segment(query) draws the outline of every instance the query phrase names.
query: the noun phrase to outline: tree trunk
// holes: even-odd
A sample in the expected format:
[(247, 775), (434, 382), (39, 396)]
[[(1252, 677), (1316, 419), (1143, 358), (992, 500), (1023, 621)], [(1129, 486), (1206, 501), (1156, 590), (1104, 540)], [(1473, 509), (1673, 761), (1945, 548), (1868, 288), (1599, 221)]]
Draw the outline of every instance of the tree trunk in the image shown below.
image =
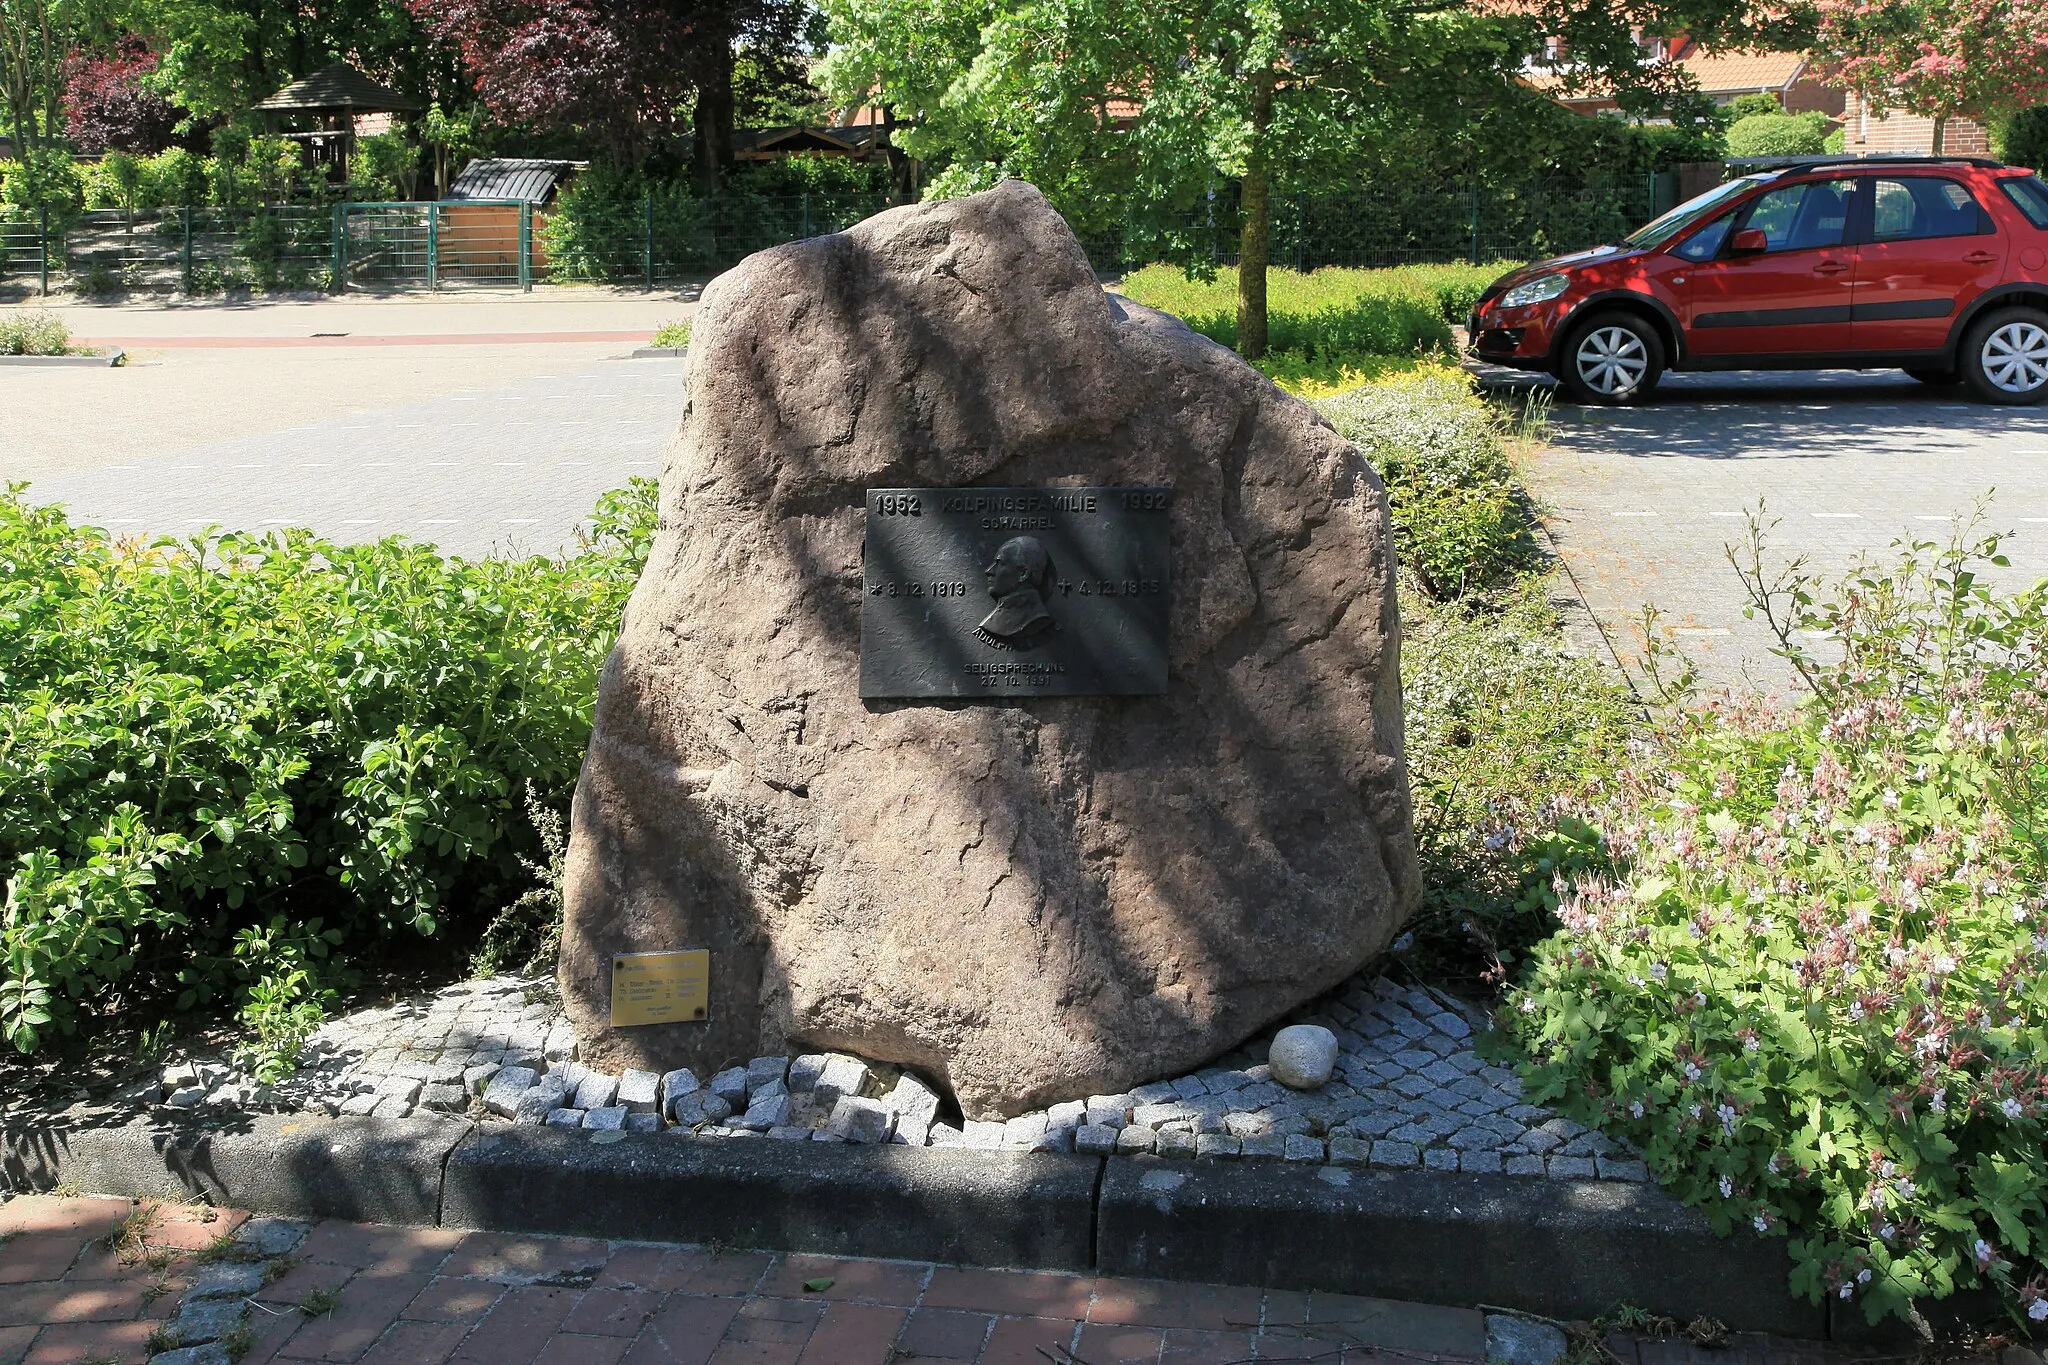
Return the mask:
[(1931, 153), (1938, 156), (1944, 154), (1945, 148), (1945, 134), (1948, 118), (1944, 115), (1935, 115), (1932, 120), (1932, 132)]
[(716, 193), (724, 172), (732, 165), (733, 103), (732, 87), (734, 64), (731, 36), (722, 32), (703, 35), (704, 48), (698, 56), (697, 94), (693, 120), (695, 140), (693, 174), (696, 193), (701, 197)]
[(1269, 162), (1267, 139), (1271, 121), (1274, 77), (1270, 69), (1253, 76), (1250, 147), (1241, 186), (1241, 209), (1242, 219), (1238, 276), (1237, 351), (1248, 361), (1264, 357), (1267, 344), (1267, 275), (1270, 245)]

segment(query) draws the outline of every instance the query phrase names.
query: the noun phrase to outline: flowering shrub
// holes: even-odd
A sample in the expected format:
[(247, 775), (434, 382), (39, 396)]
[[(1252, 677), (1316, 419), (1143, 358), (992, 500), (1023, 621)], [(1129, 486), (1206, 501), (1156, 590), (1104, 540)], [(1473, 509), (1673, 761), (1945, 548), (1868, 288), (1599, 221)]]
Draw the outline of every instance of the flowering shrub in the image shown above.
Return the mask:
[[(1993, 1285), (2033, 1322), (2048, 1320), (2042, 1145), (2048, 1092), (2048, 586), (1999, 597), (1976, 574), (1998, 542), (1909, 545), (1895, 567), (1863, 569), (1831, 595), (1804, 579), (1752, 580), (1752, 596), (1813, 695), (1791, 704), (1752, 695), (1693, 709), (1619, 777), (1599, 816), (1602, 870), (1556, 880), (1560, 932), (1541, 945), (1506, 1014), (1530, 1054), (1524, 1071), (1533, 1097), (1638, 1145), (1657, 1176), (1719, 1227), (1789, 1237), (1795, 1291), (1859, 1303), (1872, 1321), (1968, 1285)], [(1799, 642), (1812, 631), (1840, 654), (1826, 663)]]

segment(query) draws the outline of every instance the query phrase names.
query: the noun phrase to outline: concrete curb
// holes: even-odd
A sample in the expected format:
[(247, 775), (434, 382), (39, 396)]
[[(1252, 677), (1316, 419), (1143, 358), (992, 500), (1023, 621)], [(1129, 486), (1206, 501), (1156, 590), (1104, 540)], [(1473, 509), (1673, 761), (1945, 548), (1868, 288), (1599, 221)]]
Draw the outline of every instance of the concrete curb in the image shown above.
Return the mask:
[(1715, 1317), (1733, 1329), (1808, 1338), (1826, 1336), (1826, 1310), (1794, 1299), (1787, 1290), (1788, 1260), (1783, 1242), (1716, 1237), (1703, 1216), (1650, 1185), (1609, 1181), (1555, 1181), (1503, 1176), (1120, 1160), (1111, 1162), (1098, 1199), (1097, 1267), (1100, 1273), (1358, 1294), (1441, 1303), (1497, 1305), (1563, 1319), (1589, 1318), (1628, 1303), (1680, 1319)]
[(165, 1120), (102, 1127), (10, 1129), (0, 1134), (0, 1183), (10, 1190), (47, 1190), (67, 1183), (91, 1192), (143, 1197), (202, 1197), (213, 1203), (267, 1214), (430, 1226), (438, 1221), (443, 1167), (450, 1152), (472, 1131), (468, 1122), (440, 1118), (384, 1119), (333, 1119), (308, 1115), (241, 1116), (229, 1124)]
[(287, 1115), (218, 1122), (150, 1120), (103, 1127), (10, 1129), (0, 1134), (0, 1186), (20, 1192), (72, 1185), (91, 1192), (139, 1196), (194, 1196), (264, 1214), (628, 1240), (710, 1242), (737, 1247), (1329, 1291), (1452, 1305), (1492, 1304), (1563, 1319), (1588, 1318), (1626, 1304), (1678, 1318), (1714, 1317), (1733, 1329), (1820, 1340), (1831, 1334), (1827, 1310), (1792, 1298), (1783, 1242), (1715, 1236), (1703, 1216), (1648, 1184), (1321, 1167), (798, 1143), (471, 1125), (443, 1117), (388, 1120)]
[(785, 1143), (763, 1138), (699, 1141), (662, 1134), (628, 1134), (602, 1146), (589, 1135), (546, 1129), (485, 1130), (456, 1150), (447, 1167), (442, 1222), (453, 1226), (637, 1240), (681, 1240), (824, 1254), (934, 1260), (973, 1265), (1069, 1270), (1090, 1269), (1094, 1193), (1102, 1159), (1041, 1154)]
[(680, 358), (687, 355), (687, 348), (653, 347), (640, 347), (631, 352), (628, 358), (634, 359), (671, 358)]
[(0, 367), (55, 368), (101, 368), (121, 365), (126, 353), (121, 347), (112, 347), (103, 354), (90, 355), (38, 356), (0, 356)]

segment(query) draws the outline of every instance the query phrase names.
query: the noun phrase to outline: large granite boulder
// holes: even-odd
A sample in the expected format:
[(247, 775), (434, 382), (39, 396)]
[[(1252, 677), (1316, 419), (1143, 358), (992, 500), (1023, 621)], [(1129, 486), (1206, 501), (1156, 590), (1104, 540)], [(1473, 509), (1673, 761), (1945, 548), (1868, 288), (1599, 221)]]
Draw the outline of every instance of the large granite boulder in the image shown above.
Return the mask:
[[(1311, 410), (1178, 321), (1105, 295), (1067, 225), (1028, 184), (1009, 182), (970, 199), (888, 211), (844, 233), (758, 253), (712, 283), (694, 322), (686, 412), (661, 476), (661, 530), (602, 679), (592, 742), (575, 799), (560, 983), (586, 1057), (608, 1067), (711, 1069), (767, 1051), (836, 1049), (915, 1067), (953, 1089), (968, 1117), (995, 1117), (1190, 1070), (1345, 977), (1389, 943), (1416, 900), (1418, 872), (1402, 746), (1398, 619), (1384, 489), (1370, 467)], [(1162, 697), (865, 703), (857, 692), (866, 488), (1057, 485), (1172, 485), (1170, 690)], [(610, 955), (688, 947), (712, 950), (709, 1022), (609, 1027)]]

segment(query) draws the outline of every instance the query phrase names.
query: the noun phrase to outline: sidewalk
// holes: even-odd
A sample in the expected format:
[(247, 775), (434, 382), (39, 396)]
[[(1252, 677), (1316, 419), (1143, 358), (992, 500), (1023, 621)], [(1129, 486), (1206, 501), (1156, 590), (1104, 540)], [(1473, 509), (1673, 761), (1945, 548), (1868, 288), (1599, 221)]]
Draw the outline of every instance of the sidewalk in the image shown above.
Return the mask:
[[(1256, 1361), (1485, 1361), (1490, 1321), (1483, 1312), (1341, 1295), (756, 1252), (699, 1246), (616, 1243), (321, 1221), (269, 1268), (275, 1278), (251, 1295), (245, 1365), (298, 1361), (487, 1365), (903, 1365), (1233, 1365)], [(142, 1359), (168, 1344), (167, 1321), (202, 1262), (222, 1258), (246, 1214), (193, 1206), (83, 1197), (20, 1196), (0, 1208), (0, 1365)], [(1610, 1333), (1606, 1344), (1620, 1365), (1838, 1365), (1853, 1354), (1824, 1344), (1739, 1339), (1708, 1353), (1681, 1337), (1647, 1341)]]

